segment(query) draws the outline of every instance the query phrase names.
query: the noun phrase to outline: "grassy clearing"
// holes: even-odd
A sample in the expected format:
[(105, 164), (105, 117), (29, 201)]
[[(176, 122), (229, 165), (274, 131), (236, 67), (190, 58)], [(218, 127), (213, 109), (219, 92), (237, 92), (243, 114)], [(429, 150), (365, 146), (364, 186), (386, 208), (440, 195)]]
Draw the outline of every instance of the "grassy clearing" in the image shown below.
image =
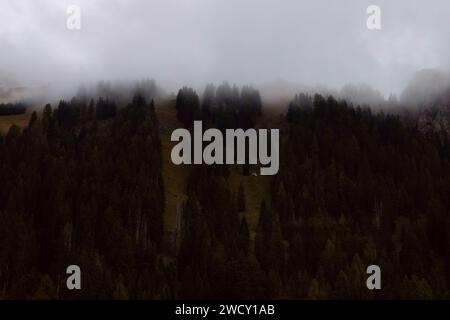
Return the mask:
[[(166, 195), (166, 204), (164, 216), (164, 222), (165, 230), (170, 234), (176, 226), (176, 217), (177, 211), (181, 209), (187, 198), (186, 194), (187, 182), (189, 171), (189, 166), (177, 166), (173, 164), (170, 158), (170, 154), (175, 143), (170, 140), (171, 134), (175, 129), (183, 127), (176, 117), (175, 100), (171, 99), (159, 103), (156, 107), (156, 111), (160, 124), (160, 134), (162, 146), (163, 166), (163, 177), (165, 185)], [(256, 167), (251, 172), (256, 172), (258, 176), (251, 175), (246, 177), (241, 174), (242, 170), (239, 166), (232, 166), (229, 180), (232, 191), (236, 193), (241, 182), (243, 183), (246, 199), (246, 211), (241, 214), (245, 215), (248, 222), (252, 239), (254, 236), (258, 222), (261, 201), (268, 193), (268, 177), (264, 176), (259, 176), (259, 171)], [(0, 131), (5, 135), (13, 124), (23, 128), (28, 125), (31, 114), (32, 113), (28, 112), (22, 115), (0, 116)]]
[(246, 210), (240, 215), (246, 217), (250, 233), (250, 238), (253, 239), (255, 235), (258, 222), (261, 203), (268, 193), (268, 184), (269, 178), (266, 176), (260, 176), (259, 171), (255, 168), (251, 171), (259, 175), (255, 176), (254, 175), (244, 176), (242, 174), (242, 168), (236, 166), (231, 170), (230, 179), (231, 187), (234, 193), (237, 193), (241, 181), (243, 184), (246, 202)]
[[(160, 103), (156, 108), (156, 112), (160, 123), (160, 135), (162, 143), (163, 152), (163, 177), (165, 185), (166, 194), (165, 221), (165, 230), (170, 234), (176, 226), (176, 214), (178, 209), (181, 209), (183, 204), (187, 198), (186, 194), (187, 182), (189, 171), (189, 166), (177, 166), (173, 164), (170, 158), (170, 154), (173, 147), (176, 143), (169, 141), (172, 131), (183, 126), (176, 118), (175, 99)], [(241, 166), (231, 166), (229, 182), (233, 193), (237, 193), (238, 188), (240, 183), (243, 183), (246, 199), (246, 211), (240, 214), (245, 216), (249, 225), (252, 240), (256, 232), (262, 199), (268, 194), (268, 189), (269, 177), (259, 175), (259, 169), (253, 168), (252, 172), (258, 173), (256, 175), (243, 176)]]
[(173, 164), (170, 157), (171, 151), (175, 143), (170, 140), (172, 131), (177, 128), (181, 128), (182, 124), (176, 119), (175, 101), (172, 100), (161, 102), (156, 108), (156, 112), (160, 123), (160, 135), (162, 146), (163, 168), (162, 174), (164, 179), (166, 203), (164, 217), (165, 232), (171, 233), (176, 226), (176, 215), (178, 210), (182, 208), (183, 204), (187, 198), (186, 192), (188, 173), (188, 166), (177, 166)]
[(4, 116), (0, 116), (0, 132), (4, 134), (6, 134), (9, 130), (12, 125), (16, 125), (22, 128), (26, 127), (28, 124), (31, 114), (30, 112), (26, 112), (25, 114), (15, 115)]

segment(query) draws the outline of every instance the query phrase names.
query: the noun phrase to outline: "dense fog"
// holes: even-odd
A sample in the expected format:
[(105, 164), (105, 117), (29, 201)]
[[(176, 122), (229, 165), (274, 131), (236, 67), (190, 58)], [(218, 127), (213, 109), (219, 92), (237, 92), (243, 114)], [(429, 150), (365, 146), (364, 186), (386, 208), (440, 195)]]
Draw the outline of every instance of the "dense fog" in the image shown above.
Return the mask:
[[(374, 98), (379, 94), (387, 99), (391, 92), (399, 96), (415, 72), (429, 68), (449, 70), (450, 43), (448, 29), (448, 16), (450, 4), (447, 0), (362, 1), (358, 0), (339, 1), (257, 0), (152, 0), (148, 1), (122, 0), (103, 1), (71, 0), (3, 0), (0, 4), (0, 93), (4, 100), (20, 96), (27, 92), (36, 95), (43, 91), (57, 95), (74, 93), (82, 83), (89, 86), (101, 81), (127, 81), (153, 79), (168, 92), (176, 92), (183, 84), (202, 90), (207, 83), (219, 84), (224, 81), (239, 85), (249, 84), (276, 95), (284, 91), (290, 95), (303, 88), (322, 88), (318, 91), (349, 90), (348, 84), (368, 90)], [(381, 30), (369, 30), (365, 24), (369, 15), (365, 10), (374, 3), (381, 8)], [(81, 9), (81, 30), (70, 30), (66, 27), (68, 6), (75, 4)]]

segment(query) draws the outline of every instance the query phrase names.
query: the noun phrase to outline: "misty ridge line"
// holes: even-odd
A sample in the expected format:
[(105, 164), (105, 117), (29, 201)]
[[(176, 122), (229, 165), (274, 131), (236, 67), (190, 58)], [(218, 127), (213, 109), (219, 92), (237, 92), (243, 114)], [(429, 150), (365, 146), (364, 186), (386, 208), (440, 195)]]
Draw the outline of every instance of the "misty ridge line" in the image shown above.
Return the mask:
[[(318, 94), (325, 96), (332, 96), (338, 100), (344, 100), (355, 106), (368, 107), (374, 110), (384, 110), (396, 113), (410, 110), (415, 112), (427, 107), (445, 104), (445, 97), (450, 96), (450, 74), (443, 70), (435, 69), (424, 69), (415, 73), (408, 82), (400, 97), (392, 93), (386, 100), (380, 92), (367, 85), (357, 85), (349, 84), (343, 87), (340, 91), (321, 87), (301, 87), (297, 89), (283, 82), (272, 88), (247, 85), (242, 87), (255, 88), (260, 92), (266, 108), (283, 112), (292, 100), (301, 93), (311, 96)], [(155, 80), (150, 78), (146, 78), (142, 80), (126, 81), (100, 81), (88, 85), (82, 84), (74, 94), (68, 93), (64, 94), (55, 92), (51, 94), (35, 90), (30, 91), (28, 95), (22, 94), (26, 91), (21, 87), (21, 94), (14, 94), (0, 86), (0, 102), (4, 107), (5, 114), (7, 114), (7, 108), (15, 109), (24, 111), (39, 110), (47, 103), (54, 104), (75, 99), (88, 102), (87, 100), (105, 98), (113, 101), (121, 108), (131, 101), (136, 93), (148, 100), (163, 101), (175, 98), (175, 93), (171, 93), (157, 84)], [(210, 86), (217, 88), (221, 86), (230, 86), (232, 90), (241, 90), (235, 85), (231, 86), (226, 80), (218, 87), (210, 82), (206, 85), (205, 90)], [(200, 98), (201, 102), (206, 98), (204, 91)]]
[[(336, 97), (343, 98), (356, 104), (381, 105), (387, 101), (391, 102), (395, 102), (397, 98), (396, 96), (391, 94), (388, 99), (378, 91), (367, 85), (360, 85), (356, 86), (352, 85), (346, 85), (341, 88), (342, 95), (335, 94), (334, 90), (327, 87), (322, 90), (329, 91), (325, 94), (332, 94)], [(92, 27), (92, 24), (82, 24), (82, 13), (86, 11), (92, 13), (90, 7), (79, 4), (71, 4), (67, 6), (65, 12), (61, 11), (61, 14), (66, 14), (65, 29), (71, 31), (79, 31), (83, 29)], [(366, 28), (371, 31), (378, 31), (382, 30), (382, 8), (383, 6), (372, 4), (363, 10), (360, 11), (361, 15), (361, 26), (364, 26), (364, 17)], [(360, 97), (351, 97), (357, 90), (361, 91), (365, 90), (369, 97), (366, 102)], [(4, 100), (1, 96), (6, 95), (13, 95), (8, 92), (2, 92), (1, 84), (0, 87), (0, 101)], [(298, 90), (297, 88), (296, 92), (304, 92), (304, 90)], [(293, 96), (292, 92), (289, 96)], [(228, 77), (221, 77), (226, 79)], [(298, 86), (300, 86), (301, 81)]]

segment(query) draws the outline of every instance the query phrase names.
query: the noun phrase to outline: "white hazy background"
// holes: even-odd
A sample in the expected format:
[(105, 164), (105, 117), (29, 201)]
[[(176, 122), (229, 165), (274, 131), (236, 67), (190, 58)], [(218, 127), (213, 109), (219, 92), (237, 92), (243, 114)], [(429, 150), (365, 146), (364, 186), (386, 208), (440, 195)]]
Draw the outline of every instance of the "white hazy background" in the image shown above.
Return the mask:
[[(0, 86), (13, 84), (26, 86), (61, 85), (73, 86), (85, 82), (103, 80), (128, 80), (152, 78), (168, 90), (175, 90), (183, 85), (201, 87), (210, 82), (219, 83), (226, 80), (232, 83), (257, 85), (278, 81), (314, 86), (319, 84), (337, 89), (348, 83), (365, 83), (379, 90), (384, 94), (399, 93), (413, 73), (424, 68), (450, 69), (450, 0), (347, 0), (343, 1), (327, 0), (304, 1), (300, 0), (72, 0), (0, 0)], [(373, 4), (381, 6), (382, 30), (373, 32), (366, 27), (367, 7)], [(66, 28), (67, 7), (72, 4), (81, 6), (81, 31), (71, 31)]]

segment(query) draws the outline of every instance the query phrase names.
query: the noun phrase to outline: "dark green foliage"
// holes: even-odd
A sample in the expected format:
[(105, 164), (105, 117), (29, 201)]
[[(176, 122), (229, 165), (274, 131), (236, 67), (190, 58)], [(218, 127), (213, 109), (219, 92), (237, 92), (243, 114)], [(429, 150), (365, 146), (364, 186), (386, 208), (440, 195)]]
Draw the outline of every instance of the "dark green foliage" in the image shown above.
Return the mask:
[(238, 189), (237, 198), (237, 203), (238, 211), (240, 212), (244, 212), (246, 209), (246, 202), (244, 188), (242, 183), (241, 182)]
[[(12, 127), (6, 135), (0, 135), (0, 298), (183, 299), (268, 299), (272, 298), (307, 299), (448, 299), (450, 282), (450, 165), (447, 136), (430, 131), (425, 134), (396, 115), (372, 112), (334, 99), (301, 94), (292, 101), (285, 116), (265, 120), (269, 126), (280, 128), (280, 172), (267, 182), (271, 192), (263, 197), (256, 228), (252, 214), (253, 190), (244, 190), (243, 184), (233, 188), (237, 172), (249, 175), (250, 167), (213, 166), (199, 165), (189, 167), (186, 202), (180, 201), (180, 226), (174, 241), (163, 230), (163, 214), (165, 203), (159, 126), (153, 103), (148, 104), (142, 96), (136, 95), (128, 106), (119, 108), (111, 98), (94, 100), (75, 98), (69, 102), (61, 101), (55, 111), (47, 104), (40, 119), (33, 113), (27, 128)], [(207, 127), (230, 128), (261, 127), (261, 102), (258, 91), (248, 88), (240, 90), (225, 83), (216, 89), (208, 85), (201, 102), (193, 89), (181, 88), (176, 101), (178, 119), (189, 129), (195, 119), (203, 120)], [(83, 291), (65, 290), (65, 268), (70, 264), (79, 264), (83, 272)], [(382, 272), (382, 291), (369, 291), (366, 287), (366, 267), (372, 264), (380, 265)]]
[[(287, 113), (282, 136), (279, 174), (273, 178), (271, 197), (274, 207), (279, 215), (283, 237), (289, 246), (287, 278), (292, 279), (300, 271), (312, 278), (307, 297), (312, 298), (437, 298), (448, 298), (450, 273), (442, 270), (450, 270), (450, 244), (448, 234), (450, 205), (448, 194), (450, 187), (450, 165), (444, 139), (437, 135), (425, 135), (414, 126), (403, 123), (398, 116), (382, 113), (375, 115), (368, 109), (350, 106), (344, 101), (340, 102), (331, 97), (299, 95), (290, 105)], [(379, 264), (383, 273), (383, 291), (370, 293), (365, 286), (365, 268), (371, 264)], [(433, 288), (434, 277), (441, 279), (439, 290)], [(304, 296), (304, 292), (299, 289), (297, 295)], [(437, 272), (436, 265), (445, 266)]]
[(247, 129), (255, 126), (258, 118), (261, 114), (262, 102), (258, 91), (250, 87), (244, 87), (240, 90), (237, 86), (230, 87), (228, 83), (224, 83), (218, 87), (214, 95), (214, 87), (208, 86), (205, 92), (203, 99), (204, 109), (203, 107), (202, 120), (215, 123), (216, 127), (222, 130), (229, 128), (238, 128)]
[(21, 103), (1, 103), (0, 106), (0, 116), (16, 115), (20, 114), (24, 114), (26, 111), (27, 106), (25, 104)]
[(194, 120), (200, 120), (200, 105), (199, 98), (196, 92), (192, 88), (184, 87), (179, 90), (176, 101), (177, 117), (182, 124), (188, 128), (192, 126)]
[[(112, 106), (107, 100), (99, 99), (96, 109), (97, 120), (87, 115), (89, 108), (75, 99), (68, 103), (62, 101), (54, 111), (48, 104), (45, 108), (40, 123), (34, 114), (27, 128), (22, 131), (16, 127), (12, 127), (7, 136), (0, 139), (0, 226), (0, 295), (7, 298), (91, 298), (158, 297), (164, 276), (159, 275), (160, 264), (157, 260), (157, 255), (162, 249), (163, 231), (164, 188), (161, 173), (161, 146), (158, 134), (159, 127), (153, 104), (147, 104), (142, 98), (136, 97), (132, 103), (120, 110), (117, 116), (102, 109), (107, 105)], [(83, 272), (83, 290), (72, 292), (65, 289), (65, 270), (69, 264), (79, 264)], [(105, 121), (97, 121), (108, 117), (112, 119)]]

